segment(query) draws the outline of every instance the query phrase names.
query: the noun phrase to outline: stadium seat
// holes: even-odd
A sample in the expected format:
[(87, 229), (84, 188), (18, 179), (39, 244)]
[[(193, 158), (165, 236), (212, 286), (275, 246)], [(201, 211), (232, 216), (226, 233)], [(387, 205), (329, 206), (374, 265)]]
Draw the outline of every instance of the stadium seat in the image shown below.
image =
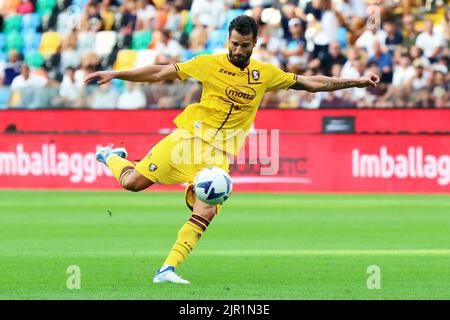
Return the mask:
[(26, 52), (38, 50), (41, 42), (41, 33), (36, 32), (31, 30), (23, 32), (24, 44), (24, 48)]
[(339, 27), (336, 34), (336, 41), (340, 43), (341, 47), (341, 49), (346, 49), (347, 47), (347, 29), (344, 27)]
[(113, 67), (114, 70), (120, 70), (133, 68), (135, 64), (137, 53), (135, 50), (125, 49), (123, 49), (118, 52), (116, 60)]
[(4, 34), (2, 33), (0, 33), (0, 51), (1, 51), (5, 48), (6, 44), (6, 38)]
[[(84, 8), (89, 1), (90, 0), (73, 0), (73, 5), (75, 5), (81, 8)], [(118, 1), (121, 3), (124, 1)]]
[(188, 34), (190, 34), (193, 28), (194, 28), (193, 15), (191, 11), (189, 11), (186, 17), (182, 16), (182, 19), (186, 19), (184, 26), (184, 27), (183, 31)]
[(55, 32), (44, 32), (42, 35), (41, 41), (40, 45), (39, 50), (44, 56), (54, 54), (58, 49), (61, 43), (61, 37), (59, 33)]
[(132, 49), (136, 50), (140, 50), (147, 49), (150, 42), (151, 42), (152, 36), (152, 32), (150, 31), (137, 31), (139, 32), (134, 32), (132, 38)]
[(148, 49), (144, 49), (146, 50), (138, 50), (137, 53), (136, 60), (134, 66), (136, 68), (155, 64), (157, 53), (156, 51)]
[(0, 109), (5, 109), (7, 106), (8, 101), (10, 96), (10, 91), (9, 87), (5, 87), (0, 87)]
[(231, 10), (227, 10), (225, 14), (224, 21), (221, 28), (226, 30), (231, 21), (238, 16), (243, 15), (245, 11), (242, 9), (233, 9)]
[(117, 33), (114, 31), (100, 31), (102, 32), (97, 32), (95, 35), (95, 51), (100, 57), (104, 57), (108, 55), (109, 55), (116, 43), (117, 39)]
[(44, 58), (42, 54), (37, 51), (33, 51), (35, 52), (27, 52), (25, 55), (25, 63), (32, 67), (33, 68), (39, 68), (43, 66), (44, 64)]
[(223, 29), (217, 29), (219, 30), (214, 30), (210, 32), (206, 46), (206, 48), (213, 51), (213, 50), (221, 48), (224, 48), (227, 40), (227, 31)]
[(114, 12), (106, 11), (105, 12), (101, 12), (100, 14), (103, 22), (105, 32), (106, 31), (110, 31), (113, 29), (115, 20), (115, 16)]
[(0, 61), (5, 61), (5, 63), (8, 59), (8, 56), (6, 52), (2, 51), (0, 51)]
[(37, 13), (33, 13), (29, 14), (23, 15), (22, 22), (22, 30), (25, 31), (29, 31), (31, 30), (36, 31), (40, 25), (41, 23), (41, 18), (39, 14)]
[(14, 15), (5, 19), (4, 24), (4, 32), (7, 33), (14, 32), (18, 32), (21, 30), (22, 22), (22, 16), (20, 15)]
[(78, 35), (78, 49), (79, 49), (81, 54), (82, 54), (86, 52), (94, 51), (95, 45), (96, 34), (93, 32), (80, 32)]
[(16, 50), (20, 52), (23, 50), (23, 40), (22, 35), (18, 32), (12, 32), (7, 35), (7, 45), (6, 47), (7, 51), (14, 50)]
[(57, 0), (37, 0), (37, 9), (36, 11), (42, 16), (46, 15), (50, 15), (52, 13), (53, 9), (56, 5), (57, 4)]

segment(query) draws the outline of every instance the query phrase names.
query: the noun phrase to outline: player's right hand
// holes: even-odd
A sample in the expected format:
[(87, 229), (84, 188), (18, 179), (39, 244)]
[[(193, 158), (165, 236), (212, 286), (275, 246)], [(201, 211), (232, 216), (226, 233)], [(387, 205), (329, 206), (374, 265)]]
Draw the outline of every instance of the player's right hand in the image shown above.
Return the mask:
[(85, 77), (84, 82), (86, 84), (93, 83), (100, 84), (98, 85), (104, 84), (110, 81), (114, 78), (114, 76), (113, 72), (107, 71), (98, 71), (89, 74)]

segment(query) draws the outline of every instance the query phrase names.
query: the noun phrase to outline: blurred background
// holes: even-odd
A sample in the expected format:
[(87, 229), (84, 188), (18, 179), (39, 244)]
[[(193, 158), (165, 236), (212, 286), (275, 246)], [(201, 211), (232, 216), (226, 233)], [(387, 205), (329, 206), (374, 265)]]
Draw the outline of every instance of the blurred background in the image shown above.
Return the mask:
[(382, 83), (378, 88), (359, 88), (330, 93), (311, 94), (306, 92), (282, 91), (265, 95), (261, 108), (300, 108), (311, 109), (345, 107), (350, 108), (450, 108), (450, 76), (448, 72), (450, 56), (450, 10), (447, 2), (440, 0), (249, 0), (23, 0), (0, 0), (0, 109), (47, 109), (60, 108), (83, 109), (179, 109), (199, 99), (202, 86), (195, 81), (177, 81), (154, 84), (133, 84), (118, 80), (103, 86), (92, 85), (84, 86), (82, 81), (86, 74), (96, 70), (119, 70), (153, 64), (167, 64), (186, 61), (199, 54), (227, 52), (228, 25), (233, 18), (242, 14), (251, 15), (259, 22), (260, 30), (253, 58), (271, 63), (287, 71), (308, 76), (319, 74), (340, 77), (359, 77), (370, 71), (381, 75)]
[[(450, 299), (450, 124), (449, 65), (450, 13), (448, 2), (427, 0), (292, 0), (195, 0), (191, 1), (135, 0), (0, 0), (0, 299), (349, 299)], [(183, 185), (157, 185), (142, 193), (124, 192), (105, 165), (96, 161), (96, 148), (110, 144), (128, 149), (128, 159), (137, 162), (160, 140), (176, 128), (173, 119), (190, 103), (200, 99), (201, 84), (193, 80), (141, 85), (117, 80), (105, 85), (82, 85), (85, 74), (97, 70), (115, 70), (186, 61), (199, 54), (227, 52), (228, 23), (242, 13), (255, 17), (261, 27), (253, 57), (301, 75), (323, 75), (354, 78), (373, 71), (383, 80), (377, 88), (361, 88), (314, 94), (294, 90), (265, 94), (245, 146), (230, 167), (234, 191), (195, 257), (178, 270), (195, 284), (194, 290), (176, 290), (150, 285), (151, 277), (173, 243), (174, 232), (187, 220)], [(82, 268), (81, 290), (68, 290), (66, 268), (74, 265)], [(372, 290), (367, 279), (372, 266), (381, 269), (382, 290)]]

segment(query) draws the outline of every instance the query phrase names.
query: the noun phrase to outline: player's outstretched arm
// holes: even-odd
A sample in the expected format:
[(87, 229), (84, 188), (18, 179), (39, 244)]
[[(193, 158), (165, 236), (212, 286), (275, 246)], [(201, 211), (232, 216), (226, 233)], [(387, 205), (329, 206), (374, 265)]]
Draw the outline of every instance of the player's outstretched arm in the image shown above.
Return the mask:
[(133, 69), (117, 71), (99, 71), (88, 74), (84, 79), (84, 83), (87, 84), (92, 82), (96, 82), (98, 84), (103, 84), (108, 82), (115, 78), (129, 81), (138, 82), (159, 82), (165, 80), (175, 80), (178, 76), (174, 65), (153, 65), (144, 67)]
[(290, 87), (290, 89), (299, 90), (305, 90), (310, 92), (331, 91), (355, 87), (361, 88), (371, 86), (377, 86), (380, 80), (376, 74), (369, 74), (369, 75), (362, 77), (358, 79), (349, 79), (332, 77), (320, 76), (313, 76), (307, 77), (301, 76), (297, 76), (297, 83)]

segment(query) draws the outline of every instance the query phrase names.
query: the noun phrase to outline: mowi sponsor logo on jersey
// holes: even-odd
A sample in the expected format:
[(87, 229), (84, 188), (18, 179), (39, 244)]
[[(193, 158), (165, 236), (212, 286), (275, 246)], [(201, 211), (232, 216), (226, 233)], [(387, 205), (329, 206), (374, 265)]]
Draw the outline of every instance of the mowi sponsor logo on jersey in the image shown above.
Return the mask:
[(238, 103), (239, 104), (247, 104), (251, 102), (255, 97), (256, 96), (256, 92), (253, 88), (245, 86), (244, 86), (231, 85), (226, 88), (225, 92), (228, 98), (234, 102)]
[(94, 183), (99, 176), (111, 176), (109, 169), (96, 161), (94, 152), (83, 153), (77, 152), (70, 153), (58, 151), (55, 144), (43, 144), (39, 151), (33, 151), (25, 150), (24, 144), (17, 144), (14, 151), (0, 151), (0, 176), (51, 176), (68, 177), (71, 183)]
[(352, 175), (356, 178), (378, 178), (387, 179), (394, 178), (405, 179), (409, 178), (414, 179), (424, 179), (437, 180), (438, 185), (445, 186), (450, 185), (450, 155), (444, 155), (426, 154), (422, 147), (409, 146), (406, 153), (392, 154), (386, 146), (381, 146), (377, 154), (364, 154), (357, 148), (353, 149), (352, 154)]

